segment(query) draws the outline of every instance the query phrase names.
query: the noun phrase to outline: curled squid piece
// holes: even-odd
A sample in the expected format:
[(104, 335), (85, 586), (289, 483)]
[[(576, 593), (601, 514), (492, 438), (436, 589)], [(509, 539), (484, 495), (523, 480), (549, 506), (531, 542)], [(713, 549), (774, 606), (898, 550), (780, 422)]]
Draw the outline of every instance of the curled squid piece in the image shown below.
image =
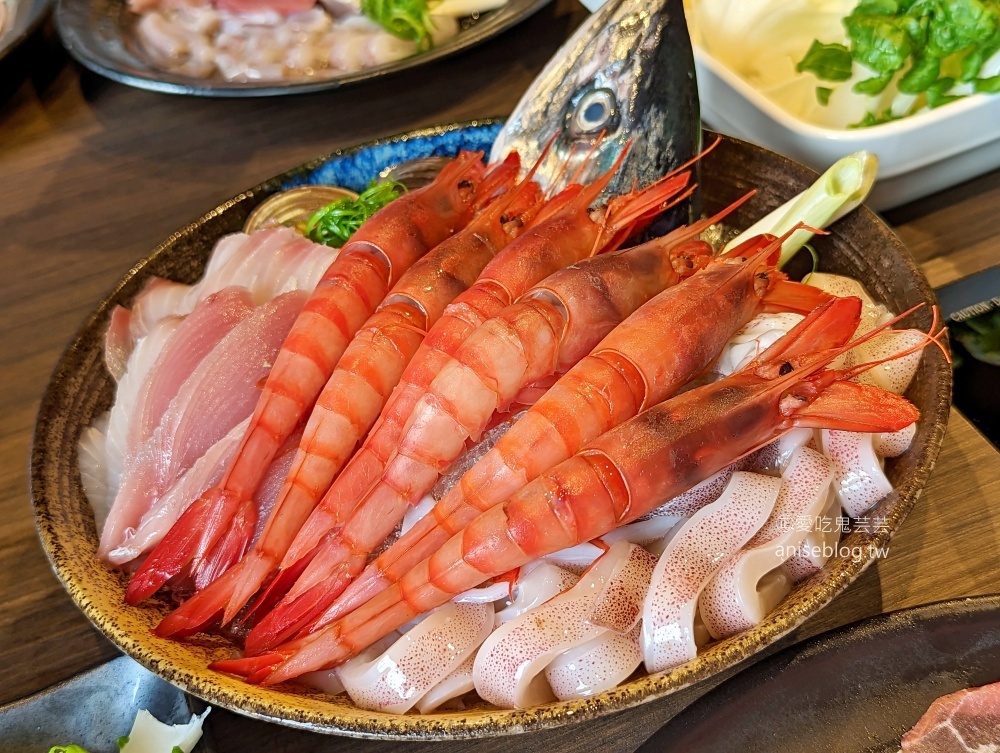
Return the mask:
[(474, 690), (473, 671), (475, 656), (471, 654), (462, 664), (425, 694), (416, 704), (415, 708), (422, 714), (426, 714), (443, 707), (465, 708), (461, 704), (453, 703), (460, 697)]
[(884, 472), (881, 461), (874, 449), (872, 434), (834, 430), (822, 430), (819, 434), (820, 450), (832, 461), (834, 468), (834, 491), (845, 513), (852, 518), (860, 517), (894, 489)]
[(570, 590), (502, 625), (485, 641), (477, 655), (474, 667), (475, 688), (481, 697), (495, 705), (506, 708), (524, 708), (553, 700), (554, 694), (543, 671), (557, 656), (610, 632), (630, 633), (640, 618), (642, 603), (656, 559), (639, 546), (622, 541), (613, 545), (581, 578)]
[(835, 553), (842, 533), (840, 522), (842, 520), (840, 503), (831, 489), (825, 506), (819, 516), (819, 521), (830, 521), (835, 524), (815, 527), (807, 533), (797, 553), (785, 563), (784, 569), (796, 584), (818, 572)]
[(559, 566), (543, 559), (527, 565), (522, 569), (515, 587), (515, 595), (510, 605), (496, 613), (495, 620), (496, 626), (512, 620), (527, 611), (546, 602), (575, 585), (580, 576), (571, 570)]
[(604, 544), (604, 548), (592, 542), (586, 542), (546, 556), (542, 559), (574, 572), (581, 573), (592, 564), (606, 551), (607, 547), (619, 541), (624, 541), (646, 547), (665, 537), (684, 518), (668, 515), (653, 515), (628, 525), (622, 526), (600, 537), (600, 542)]
[(738, 371), (751, 362), (783, 336), (804, 318), (801, 314), (787, 312), (780, 313), (762, 313), (753, 318), (729, 340), (712, 368), (712, 372), (724, 377)]
[(472, 655), (493, 629), (494, 613), (492, 604), (462, 604), (448, 603), (434, 611), (378, 655), (365, 654), (344, 664), (339, 670), (339, 677), (354, 703), (361, 708), (391, 713), (406, 713), (429, 691), (447, 677)]
[(626, 634), (609, 631), (577, 647), (558, 655), (545, 669), (545, 677), (556, 698), (560, 700), (568, 700), (592, 696), (615, 687), (627, 679), (642, 661), (642, 652), (639, 641), (641, 626), (637, 624)]
[(795, 554), (808, 534), (806, 526), (797, 524), (803, 520), (812, 525), (826, 505), (833, 477), (832, 463), (822, 455), (806, 447), (800, 447), (792, 456), (782, 477), (780, 491), (770, 517), (736, 557), (728, 561), (704, 589), (699, 602), (701, 616), (712, 637), (719, 639), (734, 635), (758, 624), (790, 591), (792, 584), (791, 576), (780, 566)]
[(800, 448), (808, 446), (813, 442), (815, 434), (814, 429), (792, 429), (770, 444), (765, 446), (752, 457), (749, 464), (749, 470), (770, 475), (783, 475), (793, 457)]
[(741, 549), (766, 522), (775, 505), (781, 486), (780, 478), (736, 471), (720, 498), (695, 514), (670, 541), (657, 563), (643, 609), (642, 632), (644, 662), (649, 673), (665, 670), (695, 658), (697, 649), (694, 627), (699, 596), (704, 588), (734, 554)]
[[(903, 356), (877, 365), (857, 377), (857, 381), (874, 386), (901, 396), (907, 389), (918, 369), (922, 352), (918, 350)], [(888, 358), (917, 346), (927, 338), (921, 331), (905, 329), (887, 331), (855, 349), (859, 363), (871, 362)]]
[(872, 440), (873, 448), (879, 457), (897, 457), (908, 450), (916, 433), (916, 422), (896, 432), (875, 433)]
[(875, 302), (862, 283), (851, 277), (829, 273), (814, 272), (806, 277), (803, 282), (838, 297), (856, 296), (862, 301), (861, 319), (855, 334), (855, 338), (866, 334), (880, 324), (888, 313), (885, 306)]

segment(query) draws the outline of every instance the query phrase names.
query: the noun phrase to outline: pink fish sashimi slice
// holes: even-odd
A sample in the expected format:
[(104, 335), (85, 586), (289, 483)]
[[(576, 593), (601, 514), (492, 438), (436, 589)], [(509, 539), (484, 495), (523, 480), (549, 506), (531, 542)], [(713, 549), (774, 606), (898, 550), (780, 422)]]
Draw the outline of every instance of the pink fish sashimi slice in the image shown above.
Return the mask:
[(194, 309), (178, 326), (173, 336), (168, 340), (148, 377), (134, 417), (129, 444), (138, 444), (145, 441), (160, 423), (165, 411), (184, 383), (202, 361), (230, 331), (252, 314), (254, 307), (250, 292), (246, 288), (230, 287), (210, 295), (198, 303)]
[(125, 372), (128, 360), (135, 345), (131, 335), (131, 310), (119, 305), (112, 310), (105, 336), (104, 360), (106, 367), (116, 382), (120, 381)]
[(902, 737), (902, 753), (980, 753), (999, 750), (1000, 746), (1000, 682), (984, 686), (960, 691), (936, 699), (913, 728)]
[(295, 290), (312, 291), (325, 271), (338, 254), (338, 250), (312, 242), (290, 229), (280, 227), (256, 232), (250, 235), (238, 233), (224, 237), (217, 243), (202, 278), (195, 285), (185, 285), (160, 279), (153, 279), (135, 300), (132, 311), (132, 334), (137, 337), (148, 331), (159, 318), (166, 315), (184, 315), (191, 312), (200, 300), (228, 286), (246, 287), (251, 293), (255, 304), (259, 305), (283, 293)]
[(304, 291), (284, 294), (254, 310), (253, 314), (226, 335), (185, 381), (165, 412), (161, 423), (144, 445), (136, 464), (123, 482), (102, 534), (99, 556), (106, 559), (109, 552), (123, 542), (127, 529), (134, 528), (162, 492), (213, 445), (254, 410), (259, 394), (259, 382), (265, 378), (288, 332), (308, 296)]
[(144, 515), (133, 533), (127, 528), (123, 542), (109, 553), (107, 560), (111, 565), (120, 566), (138, 557), (156, 545), (173, 525), (191, 501), (220, 481), (235, 455), (250, 420), (250, 414), (207, 450), (152, 506)]
[(140, 340), (132, 353), (118, 387), (107, 430), (105, 458), (109, 472), (107, 487), (113, 499), (117, 495), (122, 475), (128, 474), (136, 462), (141, 449), (159, 424), (165, 411), (183, 383), (198, 365), (233, 328), (254, 311), (249, 292), (243, 288), (227, 288), (200, 301), (192, 313), (183, 319), (171, 316), (160, 320), (149, 334)]

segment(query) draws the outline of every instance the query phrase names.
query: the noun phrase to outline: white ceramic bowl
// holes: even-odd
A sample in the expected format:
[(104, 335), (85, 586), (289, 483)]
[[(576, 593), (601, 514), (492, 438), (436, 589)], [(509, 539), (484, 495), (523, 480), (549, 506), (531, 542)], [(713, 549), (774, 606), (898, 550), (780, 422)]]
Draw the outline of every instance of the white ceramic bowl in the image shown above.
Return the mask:
[(855, 129), (837, 129), (817, 126), (792, 115), (762, 94), (695, 42), (694, 49), (702, 118), (713, 129), (756, 143), (803, 163), (821, 172), (841, 157), (861, 149), (873, 151), (880, 159), (879, 178), (867, 203), (875, 209), (884, 210), (930, 194), (1000, 167), (1000, 95), (973, 95), (936, 109), (877, 126)]

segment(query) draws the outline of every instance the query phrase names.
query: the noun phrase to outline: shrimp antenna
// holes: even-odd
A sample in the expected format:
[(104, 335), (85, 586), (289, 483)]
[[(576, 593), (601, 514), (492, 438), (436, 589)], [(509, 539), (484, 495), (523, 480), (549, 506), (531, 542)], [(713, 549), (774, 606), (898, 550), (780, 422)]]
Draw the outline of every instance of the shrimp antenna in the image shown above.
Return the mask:
[[(947, 348), (940, 339), (946, 331), (946, 326), (940, 323), (940, 316), (939, 309), (935, 304), (932, 308), (932, 321), (927, 333), (921, 332), (922, 338), (920, 342), (913, 346), (902, 351), (874, 361), (859, 364), (843, 372), (842, 378), (851, 379), (879, 365), (906, 357), (923, 349), (932, 343), (940, 349), (946, 361), (950, 364), (952, 360)], [(926, 303), (920, 303), (860, 338), (847, 344), (845, 348), (850, 349), (883, 333), (893, 324), (926, 305)]]

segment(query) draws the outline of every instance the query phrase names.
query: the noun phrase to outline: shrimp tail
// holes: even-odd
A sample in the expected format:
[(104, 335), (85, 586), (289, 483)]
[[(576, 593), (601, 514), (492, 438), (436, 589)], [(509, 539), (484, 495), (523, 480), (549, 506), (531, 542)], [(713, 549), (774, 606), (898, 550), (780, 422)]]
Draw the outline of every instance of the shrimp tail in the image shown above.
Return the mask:
[(169, 580), (177, 576), (193, 561), (196, 568), (236, 513), (241, 501), (234, 492), (216, 488), (208, 491), (188, 507), (157, 547), (147, 558), (131, 579), (125, 595), (126, 603), (135, 605), (152, 595)]
[(256, 506), (251, 500), (246, 500), (240, 507), (229, 526), (216, 543), (209, 554), (200, 564), (194, 574), (195, 586), (197, 590), (201, 591), (237, 563), (249, 547), (255, 531), (258, 517)]

